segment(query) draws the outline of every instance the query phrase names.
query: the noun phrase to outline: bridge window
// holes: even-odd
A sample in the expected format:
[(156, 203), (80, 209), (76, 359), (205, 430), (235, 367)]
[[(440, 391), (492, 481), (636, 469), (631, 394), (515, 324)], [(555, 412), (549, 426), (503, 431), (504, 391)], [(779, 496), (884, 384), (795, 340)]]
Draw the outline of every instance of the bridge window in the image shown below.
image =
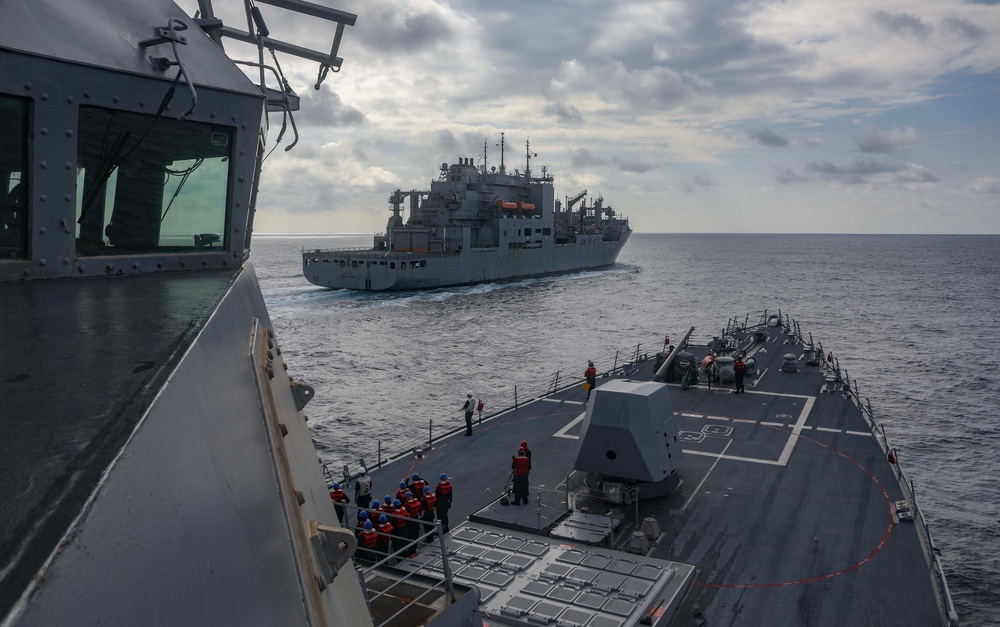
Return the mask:
[(28, 258), (28, 230), (29, 224), (28, 193), (29, 187), (28, 138), (29, 100), (0, 94), (0, 259)]
[(180, 252), (225, 248), (226, 225), (232, 146), (232, 130), (226, 127), (187, 121), (180, 124), (173, 119), (81, 106), (79, 119), (77, 221), (78, 253), (82, 256), (144, 253), (160, 251)]

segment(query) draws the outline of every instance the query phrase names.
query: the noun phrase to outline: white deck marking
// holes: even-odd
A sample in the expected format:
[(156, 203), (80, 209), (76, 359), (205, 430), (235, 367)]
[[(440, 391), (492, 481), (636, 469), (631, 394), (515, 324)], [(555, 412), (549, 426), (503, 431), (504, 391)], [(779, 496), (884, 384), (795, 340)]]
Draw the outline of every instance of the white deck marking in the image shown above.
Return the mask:
[(572, 435), (567, 433), (571, 428), (582, 421), (585, 417), (587, 413), (581, 413), (580, 415), (565, 425), (564, 427), (554, 434), (554, 437), (569, 439), (579, 439), (579, 435)]
[[(715, 457), (722, 459), (747, 462), (768, 465), (783, 465), (780, 461), (746, 457), (738, 456), (732, 456), (703, 451), (682, 449), (685, 454), (700, 455), (700, 456)], [(729, 443), (731, 444), (733, 440), (730, 439)], [(726, 447), (728, 449), (728, 443)]]
[(682, 413), (681, 415), (683, 416), (695, 418), (700, 418), (705, 417), (701, 414), (696, 414)]
[(870, 432), (864, 432), (849, 430), (844, 430), (845, 433), (853, 435), (866, 436), (870, 436), (873, 434)]
[(559, 404), (580, 405), (585, 405), (585, 402), (568, 400), (562, 400), (545, 397), (546, 398), (537, 399), (547, 402)]
[(724, 455), (733, 441), (730, 439), (721, 453), (717, 455), (709, 453), (699, 452), (697, 453), (710, 456), (715, 456), (716, 460), (694, 490), (689, 498), (682, 506), (681, 511), (685, 510), (691, 501), (698, 493), (710, 474), (725, 455)]
[(841, 431), (840, 429), (821, 427), (816, 427), (816, 431), (821, 431), (835, 433), (840, 433)]
[[(788, 461), (804, 425), (810, 413), (815, 401), (815, 396), (804, 397), (805, 401), (803, 408), (798, 419), (792, 428), (792, 432), (778, 460), (780, 465), (785, 466)], [(796, 395), (786, 395), (790, 397)]]
[(729, 421), (730, 419), (731, 418), (720, 416), (706, 415), (705, 418), (708, 419), (714, 420)]
[(755, 387), (759, 384), (763, 377), (767, 372), (769, 368), (765, 368), (758, 376), (757, 378), (752, 385), (752, 388), (757, 388)]
[(562, 402), (566, 404), (579, 405), (585, 405), (588, 403), (584, 401), (578, 401), (567, 400)]
[(787, 426), (783, 423), (764, 421), (763, 420), (760, 424), (762, 425), (778, 427), (783, 427)]

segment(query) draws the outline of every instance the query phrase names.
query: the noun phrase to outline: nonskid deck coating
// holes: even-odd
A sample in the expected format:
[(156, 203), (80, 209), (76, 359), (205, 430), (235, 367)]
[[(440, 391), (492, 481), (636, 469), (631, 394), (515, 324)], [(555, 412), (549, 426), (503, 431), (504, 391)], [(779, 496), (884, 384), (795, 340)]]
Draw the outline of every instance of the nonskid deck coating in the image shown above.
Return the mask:
[[(926, 625), (941, 624), (933, 583), (914, 524), (895, 520), (893, 502), (904, 498), (890, 464), (854, 402), (827, 383), (822, 369), (799, 362), (799, 373), (780, 372), (782, 354), (804, 351), (778, 329), (768, 329), (768, 340), (756, 348), (761, 375), (747, 378), (747, 394), (733, 395), (731, 385), (707, 389), (702, 385), (683, 390), (671, 383), (671, 397), (685, 456), (678, 469), (683, 483), (671, 496), (642, 501), (638, 518), (656, 517), (661, 534), (651, 548), (652, 557), (697, 565), (692, 591), (676, 616), (675, 624), (697, 624), (701, 619), (738, 624), (899, 624)], [(575, 386), (485, 420), (470, 438), (457, 434), (441, 440), (421, 459), (401, 458), (373, 472), (377, 494), (417, 471), (433, 485), (439, 473), (446, 472), (456, 487), (451, 527), (497, 499), (510, 474), (510, 458), (523, 438), (534, 452), (530, 491), (534, 508), (539, 489), (560, 493), (575, 459), (586, 394)], [(627, 374), (631, 379), (649, 380), (653, 365), (646, 360)], [(699, 359), (708, 349), (691, 345), (690, 349)]]

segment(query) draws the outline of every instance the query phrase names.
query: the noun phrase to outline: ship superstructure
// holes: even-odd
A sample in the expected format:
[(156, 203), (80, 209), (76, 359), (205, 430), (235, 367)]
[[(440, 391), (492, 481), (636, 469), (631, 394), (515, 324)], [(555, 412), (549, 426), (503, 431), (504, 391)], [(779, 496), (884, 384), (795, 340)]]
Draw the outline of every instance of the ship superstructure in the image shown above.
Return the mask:
[[(262, 61), (265, 49), (297, 54), (336, 71), (340, 36), (355, 15), (295, 0), (245, 2), (249, 33), (223, 25), (205, 0), (196, 19), (168, 0), (17, 0), (0, 5), (0, 326), (6, 329), (0, 391), (0, 625), (366, 625), (372, 620), (350, 561), (356, 538), (339, 527), (302, 410), (313, 395), (309, 386), (288, 376), (249, 255), (255, 201), (266, 144), (268, 110), (291, 116), (298, 99)], [(269, 37), (263, 18), (282, 9), (312, 16), (329, 34), (333, 46), (317, 53)], [(259, 43), (253, 74), (267, 75), (275, 89), (251, 81), (220, 46), (224, 37)]]
[[(303, 252), (303, 273), (310, 282), (325, 287), (375, 291), (425, 289), (551, 275), (612, 266), (632, 231), (627, 218), (620, 217), (600, 196), (588, 204), (586, 189), (563, 203), (555, 199), (554, 178), (543, 169), (540, 176), (532, 176), (530, 144), (526, 143), (525, 171), (508, 171), (506, 165), (488, 167), (484, 150), (482, 162), (476, 166), (474, 158), (461, 158), (454, 164), (441, 163), (440, 177), (426, 190), (396, 190), (388, 199), (393, 209), (384, 234), (376, 235), (370, 250), (308, 250)], [(408, 205), (408, 219), (403, 219), (403, 205)]]

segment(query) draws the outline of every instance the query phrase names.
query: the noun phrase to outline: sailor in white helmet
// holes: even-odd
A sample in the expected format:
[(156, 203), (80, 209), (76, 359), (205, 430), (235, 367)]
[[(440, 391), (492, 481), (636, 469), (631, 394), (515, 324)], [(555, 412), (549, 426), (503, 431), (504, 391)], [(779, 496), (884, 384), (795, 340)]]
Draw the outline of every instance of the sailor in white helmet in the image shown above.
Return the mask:
[(355, 485), (355, 503), (369, 503), (372, 499), (371, 495), (372, 491), (372, 480), (370, 476), (368, 476), (366, 468), (362, 466), (359, 469), (359, 476)]
[(476, 404), (473, 398), (473, 393), (469, 392), (462, 408), (460, 411), (465, 411), (465, 417), (466, 429), (465, 436), (472, 436), (472, 418), (475, 412)]

